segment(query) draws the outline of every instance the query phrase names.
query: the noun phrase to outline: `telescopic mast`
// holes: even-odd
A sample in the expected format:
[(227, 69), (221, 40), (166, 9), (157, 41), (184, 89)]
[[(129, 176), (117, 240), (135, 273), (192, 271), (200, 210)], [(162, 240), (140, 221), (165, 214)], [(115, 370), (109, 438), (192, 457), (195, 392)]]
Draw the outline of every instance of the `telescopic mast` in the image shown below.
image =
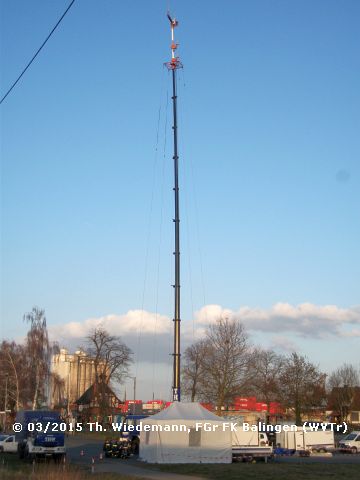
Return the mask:
[(179, 205), (179, 197), (178, 150), (177, 127), (177, 92), (176, 74), (176, 70), (183, 67), (178, 57), (174, 56), (178, 45), (175, 43), (174, 34), (174, 30), (178, 25), (177, 20), (168, 13), (167, 16), (170, 22), (171, 30), (171, 61), (166, 63), (168, 70), (172, 72), (172, 83), (173, 93), (172, 97), (173, 107), (173, 127), (174, 153), (173, 157), (174, 167), (174, 182), (175, 218), (173, 219), (175, 227), (175, 249), (174, 253), (175, 265), (174, 302), (174, 339), (173, 362), (173, 382), (172, 393), (173, 401), (180, 401), (180, 335), (180, 324), (181, 320), (180, 315), (180, 228)]

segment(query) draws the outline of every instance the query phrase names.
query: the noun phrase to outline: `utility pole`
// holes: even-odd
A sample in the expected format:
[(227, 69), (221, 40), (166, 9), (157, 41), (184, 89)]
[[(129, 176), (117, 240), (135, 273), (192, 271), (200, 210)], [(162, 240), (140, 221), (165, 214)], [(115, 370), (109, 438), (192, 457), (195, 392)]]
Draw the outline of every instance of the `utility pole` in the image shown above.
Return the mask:
[(69, 419), (70, 415), (70, 390), (71, 372), (71, 363), (70, 361), (68, 362), (69, 368), (68, 374), (67, 391), (67, 416)]
[(8, 381), (9, 375), (7, 372), (5, 375), (5, 389), (4, 408), (4, 430), (6, 430), (7, 422), (7, 408), (8, 390)]
[(133, 396), (134, 400), (133, 407), (133, 415), (135, 415), (136, 411), (136, 377), (133, 377)]
[(178, 45), (174, 41), (174, 30), (178, 25), (177, 20), (168, 13), (167, 16), (170, 22), (171, 30), (171, 53), (172, 51), (171, 61), (166, 63), (168, 70), (172, 72), (172, 85), (173, 93), (172, 97), (173, 105), (173, 125), (174, 151), (173, 159), (174, 163), (174, 184), (175, 218), (173, 219), (175, 226), (175, 252), (174, 250), (175, 266), (174, 301), (174, 340), (173, 363), (173, 386), (172, 391), (173, 401), (180, 401), (180, 324), (181, 320), (180, 315), (180, 227), (179, 204), (179, 196), (178, 151), (177, 128), (177, 95), (176, 70), (183, 67), (178, 57), (174, 56)]
[(5, 391), (4, 406), (4, 410), (6, 414), (7, 406), (8, 389), (8, 381), (9, 375), (7, 372), (5, 375)]

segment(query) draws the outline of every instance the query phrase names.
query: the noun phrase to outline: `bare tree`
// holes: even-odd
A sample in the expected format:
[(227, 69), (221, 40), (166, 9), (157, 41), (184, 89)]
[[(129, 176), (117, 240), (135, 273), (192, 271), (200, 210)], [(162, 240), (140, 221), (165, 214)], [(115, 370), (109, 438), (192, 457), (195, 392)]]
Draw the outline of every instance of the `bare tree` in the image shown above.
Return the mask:
[[(0, 383), (2, 387), (0, 388), (1, 406), (6, 403), (7, 408), (13, 411), (17, 411), (26, 400), (26, 394), (27, 392), (24, 384), (28, 374), (24, 360), (25, 354), (23, 346), (13, 342), (3, 341), (0, 346)], [(5, 393), (7, 398), (5, 400)]]
[(285, 363), (284, 357), (277, 354), (271, 350), (266, 350), (258, 349), (254, 354), (254, 366), (255, 370), (252, 384), (254, 389), (254, 393), (259, 396), (261, 400), (267, 404), (267, 411), (269, 412), (271, 401), (279, 401), (281, 389), (280, 376)]
[(109, 407), (106, 396), (106, 387), (111, 381), (115, 381), (121, 383), (128, 374), (129, 368), (132, 361), (132, 351), (122, 342), (120, 337), (111, 335), (107, 330), (100, 326), (92, 330), (87, 339), (87, 353), (94, 358), (95, 376), (95, 386), (98, 397), (99, 405), (102, 416), (105, 416)]
[(207, 353), (207, 342), (202, 339), (187, 348), (182, 357), (182, 390), (185, 396), (189, 397), (192, 402), (201, 397), (205, 375), (203, 361)]
[(54, 402), (54, 406), (63, 406), (64, 404), (65, 392), (65, 380), (60, 377), (57, 373), (52, 372), (51, 375), (51, 387), (52, 385), (51, 398), (52, 396)]
[(351, 407), (355, 397), (355, 387), (360, 386), (360, 380), (358, 372), (354, 366), (345, 363), (331, 374), (328, 380), (328, 388), (331, 390), (329, 394), (329, 405), (338, 413), (338, 422), (346, 421), (351, 409)]
[(49, 381), (51, 348), (49, 343), (46, 320), (45, 311), (37, 307), (33, 307), (32, 311), (24, 315), (24, 321), (30, 324), (30, 328), (27, 334), (26, 343), (27, 355), (29, 362), (30, 370), (29, 374), (30, 387), (33, 393), (32, 398), (32, 409), (34, 410), (39, 406), (39, 402), (46, 400), (47, 389)]
[(87, 337), (88, 348), (87, 350), (90, 356), (94, 357), (95, 373), (98, 382), (101, 376), (107, 384), (111, 380), (115, 380), (121, 383), (128, 373), (129, 365), (130, 367), (132, 353), (129, 347), (128, 347), (122, 342), (120, 337), (111, 335), (107, 330), (102, 327), (96, 327)]
[(251, 367), (253, 360), (253, 356), (249, 344), (247, 336), (241, 323), (235, 320), (226, 318), (227, 319), (220, 319), (214, 324), (209, 327), (206, 333), (206, 354), (203, 359), (203, 393), (205, 398), (216, 403), (217, 410), (221, 412), (221, 407), (231, 401), (233, 397), (248, 388), (253, 372)]
[(325, 398), (325, 383), (326, 375), (319, 371), (318, 367), (307, 360), (307, 358), (294, 352), (286, 360), (286, 364), (280, 376), (281, 387), (281, 394), (284, 405), (293, 410), (297, 425), (301, 424), (302, 414), (308, 411), (313, 407), (321, 405)]

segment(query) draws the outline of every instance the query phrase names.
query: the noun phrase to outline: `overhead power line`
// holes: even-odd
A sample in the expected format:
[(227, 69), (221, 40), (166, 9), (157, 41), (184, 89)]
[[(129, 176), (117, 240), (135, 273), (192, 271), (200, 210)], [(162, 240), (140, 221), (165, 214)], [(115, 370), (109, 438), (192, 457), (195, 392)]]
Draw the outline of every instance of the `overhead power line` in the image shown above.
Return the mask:
[(60, 24), (76, 0), (72, 0), (56, 24), (46, 38), (42, 44), (33, 56), (29, 62), (15, 81), (8, 90), (5, 95), (1, 98), (0, 103), (1, 105), (3, 102), (13, 89), (22, 77), (33, 62), (42, 49)]

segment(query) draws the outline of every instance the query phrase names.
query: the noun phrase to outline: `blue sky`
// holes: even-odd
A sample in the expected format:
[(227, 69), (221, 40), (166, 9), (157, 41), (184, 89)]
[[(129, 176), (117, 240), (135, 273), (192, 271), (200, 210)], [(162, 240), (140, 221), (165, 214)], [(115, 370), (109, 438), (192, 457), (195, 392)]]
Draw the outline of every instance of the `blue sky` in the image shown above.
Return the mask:
[[(237, 313), (244, 305), (274, 319), (274, 304), (313, 305), (311, 313), (295, 315), (311, 325), (313, 330), (269, 328), (247, 326), (255, 343), (296, 347), (328, 371), (344, 359), (333, 355), (334, 347), (347, 352), (349, 362), (359, 363), (359, 296), (360, 118), (359, 1), (254, 1), (173, 1), (169, 6), (180, 22), (176, 34), (184, 70), (179, 72), (179, 119), (181, 176), (182, 280), (183, 318), (190, 328), (203, 305), (218, 305)], [(169, 59), (169, 26), (165, 15), (169, 1), (78, 1), (15, 89), (1, 106), (2, 168), (2, 275), (1, 304), (2, 338), (19, 338), (27, 332), (21, 316), (35, 305), (45, 308), (50, 326), (67, 325), (141, 309), (172, 318), (173, 252), (170, 78), (162, 63)], [(1, 93), (5, 92), (45, 38), (69, 3), (64, 1), (5, 1), (1, 2)], [(326, 314), (320, 309), (332, 304), (342, 322), (327, 336)]]

